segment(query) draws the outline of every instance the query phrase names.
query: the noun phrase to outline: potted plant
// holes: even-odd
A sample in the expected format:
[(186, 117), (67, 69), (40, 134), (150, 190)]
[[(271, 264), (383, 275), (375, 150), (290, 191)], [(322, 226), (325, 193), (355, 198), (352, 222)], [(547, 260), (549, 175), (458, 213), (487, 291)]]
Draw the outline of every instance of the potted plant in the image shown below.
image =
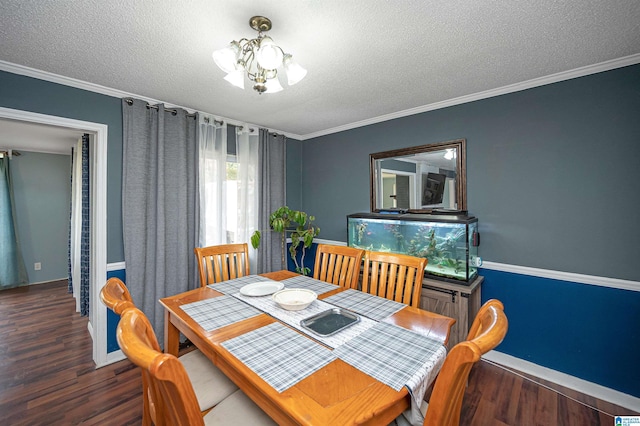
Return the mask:
[[(274, 211), (270, 216), (269, 221), (269, 225), (273, 231), (281, 233), (282, 262), (285, 263), (285, 253), (286, 235), (288, 232), (291, 239), (289, 251), (297, 272), (303, 275), (308, 275), (310, 272), (310, 268), (304, 266), (305, 251), (312, 245), (314, 237), (319, 234), (320, 228), (313, 224), (315, 217), (301, 211), (292, 210), (286, 206), (283, 206)], [(255, 231), (251, 237), (251, 244), (255, 250), (260, 246), (261, 235), (260, 231)], [(302, 249), (300, 262), (298, 262), (298, 248)]]

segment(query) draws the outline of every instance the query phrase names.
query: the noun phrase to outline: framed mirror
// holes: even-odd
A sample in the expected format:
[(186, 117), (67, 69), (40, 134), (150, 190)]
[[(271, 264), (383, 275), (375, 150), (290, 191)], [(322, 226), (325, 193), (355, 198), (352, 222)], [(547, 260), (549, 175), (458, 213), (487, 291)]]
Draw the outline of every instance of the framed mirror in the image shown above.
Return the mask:
[(451, 141), (431, 144), (370, 154), (370, 189), (371, 211), (376, 212), (387, 210), (400, 210), (418, 213), (431, 213), (438, 210), (445, 211), (466, 211), (466, 139), (460, 139)]

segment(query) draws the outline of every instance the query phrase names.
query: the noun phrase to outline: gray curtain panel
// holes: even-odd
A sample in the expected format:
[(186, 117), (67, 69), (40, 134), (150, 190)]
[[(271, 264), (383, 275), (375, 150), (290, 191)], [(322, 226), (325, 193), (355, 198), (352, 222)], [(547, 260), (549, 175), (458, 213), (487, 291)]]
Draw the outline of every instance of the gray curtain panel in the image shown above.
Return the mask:
[[(278, 208), (285, 205), (286, 183), (285, 167), (286, 159), (286, 136), (270, 133), (265, 129), (259, 129), (260, 145), (260, 181), (259, 208), (260, 214), (259, 225), (262, 235), (261, 245), (258, 250), (257, 265), (259, 273), (281, 270), (286, 268), (286, 263), (282, 265), (281, 242), (281, 235), (270, 231), (269, 222), (269, 215)], [(285, 260), (289, 254), (285, 249)]]
[(124, 99), (122, 103), (123, 119), (123, 234), (126, 269), (126, 282), (135, 303), (149, 318), (162, 345), (164, 330), (164, 310), (158, 302), (160, 298), (177, 294), (197, 287), (193, 250), (196, 244), (197, 180), (198, 171), (197, 154), (197, 121), (184, 110), (166, 110), (164, 105), (148, 106), (146, 102), (140, 100)]

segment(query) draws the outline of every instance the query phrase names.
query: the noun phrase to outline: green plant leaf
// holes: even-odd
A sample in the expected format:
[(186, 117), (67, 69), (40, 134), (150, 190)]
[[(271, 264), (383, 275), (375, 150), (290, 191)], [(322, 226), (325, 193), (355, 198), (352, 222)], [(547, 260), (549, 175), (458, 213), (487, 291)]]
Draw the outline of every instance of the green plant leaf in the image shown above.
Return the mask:
[[(291, 244), (288, 250), (292, 259), (295, 263), (297, 272), (306, 275), (310, 273), (310, 269), (298, 264), (296, 256), (301, 242), (303, 243), (301, 250), (303, 263), (304, 259), (305, 249), (311, 247), (314, 237), (319, 235), (320, 228), (313, 225), (315, 218), (302, 211), (292, 210), (286, 206), (282, 206), (271, 213), (269, 217), (269, 225), (272, 230), (281, 234), (282, 248), (282, 259), (284, 263), (285, 244), (287, 233), (291, 239)], [(260, 234), (257, 230), (251, 238), (252, 247), (257, 248), (260, 243)]]
[(314, 236), (314, 232), (311, 231), (313, 230), (310, 230), (304, 233), (304, 246), (308, 248), (311, 246), (315, 235)]
[(274, 218), (274, 219), (271, 224), (274, 231), (279, 232), (284, 232), (285, 229), (287, 225), (285, 220), (282, 218)]
[(257, 249), (259, 247), (261, 239), (261, 232), (256, 230), (252, 235), (250, 239), (252, 245), (254, 249)]

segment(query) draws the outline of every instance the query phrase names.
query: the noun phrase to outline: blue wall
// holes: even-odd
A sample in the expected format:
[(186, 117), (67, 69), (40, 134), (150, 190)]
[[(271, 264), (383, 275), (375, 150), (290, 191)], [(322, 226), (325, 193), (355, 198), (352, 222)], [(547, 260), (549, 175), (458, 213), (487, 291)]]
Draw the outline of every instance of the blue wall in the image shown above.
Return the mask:
[(498, 351), (626, 393), (640, 397), (640, 370), (638, 366), (638, 355), (640, 351), (640, 340), (637, 335), (640, 324), (640, 292), (623, 290), (510, 273), (481, 269), (480, 274), (485, 277), (482, 289), (482, 302), (494, 298), (501, 300), (505, 306), (505, 312), (509, 320), (509, 331)]
[[(68, 248), (70, 201), (71, 196), (70, 183), (70, 155), (48, 154), (21, 151), (22, 155), (11, 160), (11, 165), (18, 232), (23, 256), (30, 283), (37, 283), (62, 279), (68, 277)], [(33, 268), (35, 262), (41, 263), (41, 270), (37, 271)]]
[[(101, 304), (101, 308), (107, 309), (107, 353), (116, 351), (120, 349), (116, 337), (116, 330), (120, 317), (112, 311)], [(120, 279), (126, 283), (126, 274), (125, 270), (119, 270), (115, 271), (107, 271), (107, 279), (114, 277)]]

